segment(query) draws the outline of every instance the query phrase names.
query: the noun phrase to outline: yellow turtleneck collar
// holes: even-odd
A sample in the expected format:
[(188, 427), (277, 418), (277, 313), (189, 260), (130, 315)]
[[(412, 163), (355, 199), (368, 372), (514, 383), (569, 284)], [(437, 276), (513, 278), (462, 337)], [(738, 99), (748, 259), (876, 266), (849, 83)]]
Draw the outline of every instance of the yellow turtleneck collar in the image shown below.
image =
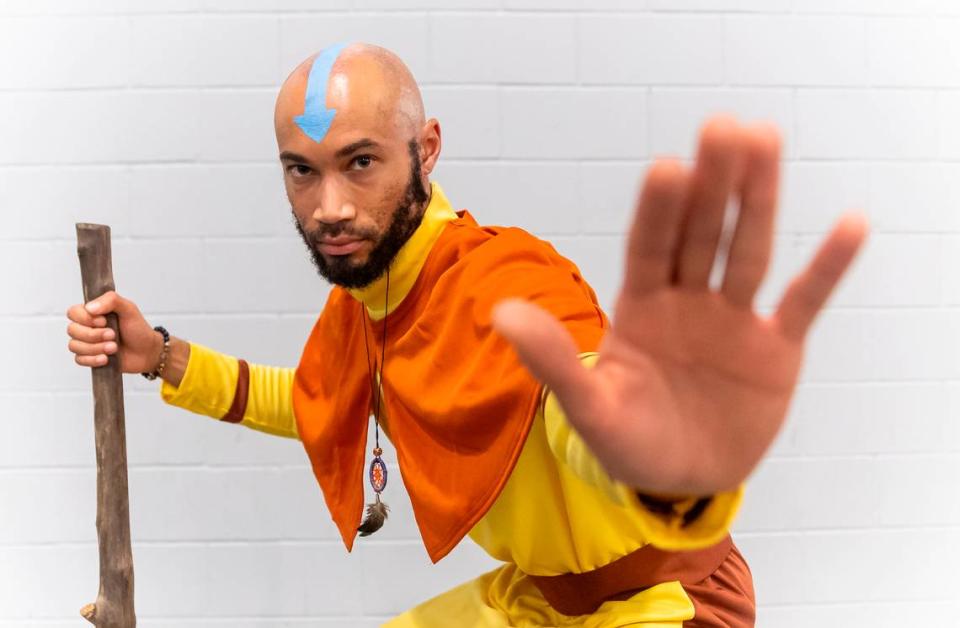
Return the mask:
[(399, 305), (409, 292), (416, 280), (429, 252), (448, 222), (458, 217), (438, 183), (431, 181), (431, 197), (419, 227), (401, 248), (390, 267), (390, 285), (389, 304), (385, 304), (386, 290), (386, 273), (364, 288), (347, 290), (351, 295), (364, 303), (371, 318), (375, 320), (382, 319)]

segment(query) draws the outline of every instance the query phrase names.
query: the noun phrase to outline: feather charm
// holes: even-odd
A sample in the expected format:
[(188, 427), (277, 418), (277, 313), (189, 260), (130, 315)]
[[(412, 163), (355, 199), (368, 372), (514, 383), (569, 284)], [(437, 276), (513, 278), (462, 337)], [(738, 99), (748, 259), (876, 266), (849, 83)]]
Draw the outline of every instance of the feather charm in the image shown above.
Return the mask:
[(379, 493), (377, 492), (374, 503), (367, 504), (365, 517), (361, 524), (358, 528), (359, 536), (363, 537), (371, 535), (382, 527), (388, 515), (389, 507), (381, 501)]

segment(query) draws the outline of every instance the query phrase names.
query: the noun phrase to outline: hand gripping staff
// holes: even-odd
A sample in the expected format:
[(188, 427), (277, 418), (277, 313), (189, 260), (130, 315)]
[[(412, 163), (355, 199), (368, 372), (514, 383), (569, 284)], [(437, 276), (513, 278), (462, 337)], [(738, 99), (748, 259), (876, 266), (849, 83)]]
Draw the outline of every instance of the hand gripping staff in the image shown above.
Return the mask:
[[(97, 476), (97, 511), (96, 522), (99, 550), (99, 592), (95, 602), (81, 608), (81, 615), (99, 628), (135, 628), (133, 565), (130, 534), (126, 447), (122, 377), (119, 358), (117, 353), (109, 356), (106, 365), (92, 368)], [(115, 288), (112, 269), (110, 226), (84, 223), (76, 223), (77, 241), (85, 303)], [(121, 340), (117, 315), (109, 312), (106, 317), (108, 327), (114, 330), (118, 345)]]

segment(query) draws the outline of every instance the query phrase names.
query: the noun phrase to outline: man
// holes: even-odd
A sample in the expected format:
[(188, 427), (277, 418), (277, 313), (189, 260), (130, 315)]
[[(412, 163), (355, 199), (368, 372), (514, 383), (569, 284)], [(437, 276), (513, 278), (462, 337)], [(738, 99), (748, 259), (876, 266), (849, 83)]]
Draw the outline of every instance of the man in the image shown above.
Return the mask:
[[(195, 412), (303, 441), (328, 507), (349, 550), (357, 533), (372, 534), (387, 515), (379, 496), (387, 479), (378, 442), (366, 469), (366, 425), (371, 416), (391, 436), (426, 550), (436, 562), (468, 535), (505, 565), (402, 614), (390, 626), (627, 626), (752, 626), (755, 605), (749, 570), (727, 534), (747, 477), (779, 430), (795, 388), (806, 332), (865, 238), (866, 223), (857, 215), (843, 217), (769, 318), (758, 318), (751, 305), (770, 258), (780, 148), (775, 130), (717, 118), (704, 126), (694, 167), (663, 159), (649, 167), (628, 240), (625, 280), (610, 323), (576, 268), (548, 245), (519, 230), (479, 226), (467, 212), (455, 213), (440, 187), (428, 180), (441, 151), (440, 125), (425, 118), (417, 83), (396, 55), (372, 45), (331, 46), (293, 70), (276, 99), (275, 126), (286, 189), (297, 227), (321, 276), (336, 284), (294, 370), (252, 364), (173, 337), (166, 345), (131, 302), (113, 292), (68, 310), (70, 347), (78, 364), (97, 367), (116, 354), (124, 372), (160, 372), (163, 400)], [(720, 286), (709, 284), (729, 197), (739, 200), (739, 216)], [(363, 475), (368, 474), (376, 495), (363, 520)], [(120, 343), (104, 327), (108, 311), (119, 314)]]

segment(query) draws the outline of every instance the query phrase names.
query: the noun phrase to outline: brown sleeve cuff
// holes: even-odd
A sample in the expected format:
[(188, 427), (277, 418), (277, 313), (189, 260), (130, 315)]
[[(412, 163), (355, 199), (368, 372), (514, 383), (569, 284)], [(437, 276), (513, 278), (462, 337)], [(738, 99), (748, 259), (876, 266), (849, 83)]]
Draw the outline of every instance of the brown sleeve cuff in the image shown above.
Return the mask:
[(232, 423), (240, 423), (244, 416), (247, 404), (249, 388), (249, 367), (247, 362), (240, 358), (238, 361), (239, 370), (236, 389), (231, 407), (228, 411), (220, 420)]

